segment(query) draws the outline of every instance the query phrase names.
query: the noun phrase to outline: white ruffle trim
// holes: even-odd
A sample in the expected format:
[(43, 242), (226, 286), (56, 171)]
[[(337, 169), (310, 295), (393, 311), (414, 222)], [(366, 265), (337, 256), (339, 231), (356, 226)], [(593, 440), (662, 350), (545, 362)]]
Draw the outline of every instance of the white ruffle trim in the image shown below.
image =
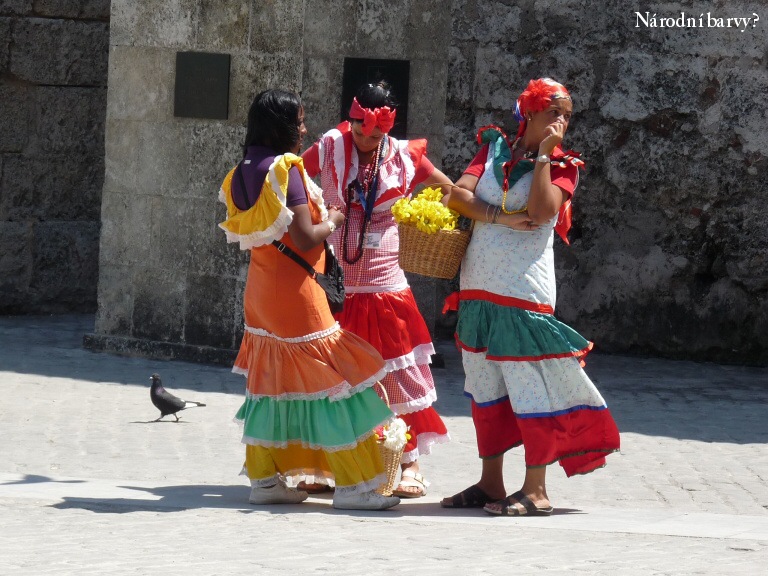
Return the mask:
[(289, 442), (274, 442), (266, 441), (250, 437), (243, 435), (241, 442), (245, 444), (267, 448), (287, 449), (290, 445), (301, 445), (304, 449), (319, 450), (331, 453), (353, 449), (373, 435), (375, 431), (371, 430), (357, 438), (356, 441), (345, 445), (328, 447), (317, 444), (312, 444), (298, 440)]
[[(386, 370), (383, 369), (378, 372), (364, 381), (354, 386), (350, 385), (346, 380), (332, 388), (311, 394), (295, 393), (287, 393), (274, 396), (258, 394), (252, 394), (246, 390), (246, 398), (254, 401), (258, 401), (264, 398), (271, 398), (278, 401), (305, 400), (316, 400), (327, 398), (331, 401), (339, 401), (350, 397), (361, 392), (366, 389), (372, 387), (386, 375)], [(239, 369), (246, 377), (248, 374), (248, 370)]]
[(399, 292), (407, 289), (409, 286), (408, 281), (394, 285), (378, 286), (345, 286), (345, 293), (382, 293)]
[(396, 414), (407, 414), (417, 412), (431, 406), (437, 399), (437, 394), (435, 389), (433, 388), (423, 397), (406, 403), (390, 405), (390, 409)]
[(299, 337), (289, 338), (282, 338), (265, 330), (258, 328), (253, 328), (245, 324), (244, 326), (245, 331), (258, 336), (262, 336), (288, 343), (299, 343), (308, 342), (329, 336), (337, 332), (341, 329), (339, 324), (337, 321), (334, 325), (324, 330)]
[(385, 367), (388, 373), (414, 366), (431, 364), (431, 356), (436, 353), (432, 342), (420, 345), (407, 354), (396, 358), (385, 360)]
[(432, 432), (417, 435), (417, 444), (416, 448), (408, 452), (404, 453), (401, 459), (401, 463), (405, 464), (413, 462), (417, 460), (422, 456), (427, 456), (431, 454), (431, 449), (433, 445), (438, 444), (447, 443), (451, 441), (449, 434), (439, 434)]
[(262, 231), (257, 231), (244, 235), (240, 235), (230, 231), (222, 223), (218, 226), (225, 232), (228, 243), (240, 243), (240, 250), (246, 250), (268, 244), (283, 237), (292, 221), (293, 213), (287, 208), (280, 212), (275, 221), (266, 229)]

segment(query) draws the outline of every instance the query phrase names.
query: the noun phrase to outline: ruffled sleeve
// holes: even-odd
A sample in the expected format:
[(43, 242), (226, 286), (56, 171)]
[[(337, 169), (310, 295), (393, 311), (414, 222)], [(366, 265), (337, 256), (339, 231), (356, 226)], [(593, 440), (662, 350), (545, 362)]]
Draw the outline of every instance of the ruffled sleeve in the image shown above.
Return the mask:
[(227, 219), (219, 224), (230, 243), (238, 242), (243, 250), (268, 244), (281, 238), (287, 231), (294, 214), (286, 205), (286, 197), (288, 186), (288, 177), (291, 167), (296, 166), (299, 170), (310, 200), (319, 206), (323, 219), (327, 214), (322, 203), (322, 196), (306, 175), (301, 158), (292, 154), (285, 154), (276, 157), (269, 170), (260, 194), (254, 205), (246, 210), (239, 210), (233, 201), (231, 183), (235, 168), (228, 173), (223, 182), (219, 194), (219, 200), (227, 206)]

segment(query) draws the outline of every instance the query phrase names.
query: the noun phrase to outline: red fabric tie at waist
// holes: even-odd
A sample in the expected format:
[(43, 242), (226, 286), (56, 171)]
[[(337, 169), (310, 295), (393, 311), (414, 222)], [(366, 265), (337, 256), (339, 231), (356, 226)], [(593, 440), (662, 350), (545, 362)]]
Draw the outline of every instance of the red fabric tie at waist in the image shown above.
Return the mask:
[(513, 307), (539, 313), (548, 314), (553, 314), (554, 310), (552, 306), (545, 304), (536, 303), (513, 297), (499, 295), (483, 290), (463, 290), (458, 292), (454, 292), (445, 299), (442, 313), (458, 310), (459, 302), (465, 300), (482, 300), (491, 302), (502, 306)]

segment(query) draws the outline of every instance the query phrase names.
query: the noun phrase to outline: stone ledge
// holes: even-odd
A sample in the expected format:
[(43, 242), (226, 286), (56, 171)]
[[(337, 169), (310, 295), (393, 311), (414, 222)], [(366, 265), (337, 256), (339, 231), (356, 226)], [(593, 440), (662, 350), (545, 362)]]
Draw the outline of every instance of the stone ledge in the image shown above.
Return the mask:
[(126, 337), (102, 335), (89, 333), (83, 336), (83, 347), (94, 352), (106, 352), (125, 356), (142, 357), (163, 360), (174, 360), (216, 365), (231, 366), (234, 362), (237, 354), (237, 350), (223, 349), (207, 346), (168, 342), (164, 342)]

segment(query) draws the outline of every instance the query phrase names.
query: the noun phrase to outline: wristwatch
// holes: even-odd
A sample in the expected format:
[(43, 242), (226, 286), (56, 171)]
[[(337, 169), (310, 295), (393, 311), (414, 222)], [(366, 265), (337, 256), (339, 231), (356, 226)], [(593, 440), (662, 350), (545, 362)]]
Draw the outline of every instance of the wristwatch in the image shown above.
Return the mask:
[(536, 162), (547, 163), (549, 163), (551, 159), (549, 155), (541, 154), (543, 155), (539, 155), (536, 159)]
[(327, 221), (330, 231), (331, 234), (333, 234), (337, 227), (336, 226), (333, 221), (329, 220), (327, 220)]

